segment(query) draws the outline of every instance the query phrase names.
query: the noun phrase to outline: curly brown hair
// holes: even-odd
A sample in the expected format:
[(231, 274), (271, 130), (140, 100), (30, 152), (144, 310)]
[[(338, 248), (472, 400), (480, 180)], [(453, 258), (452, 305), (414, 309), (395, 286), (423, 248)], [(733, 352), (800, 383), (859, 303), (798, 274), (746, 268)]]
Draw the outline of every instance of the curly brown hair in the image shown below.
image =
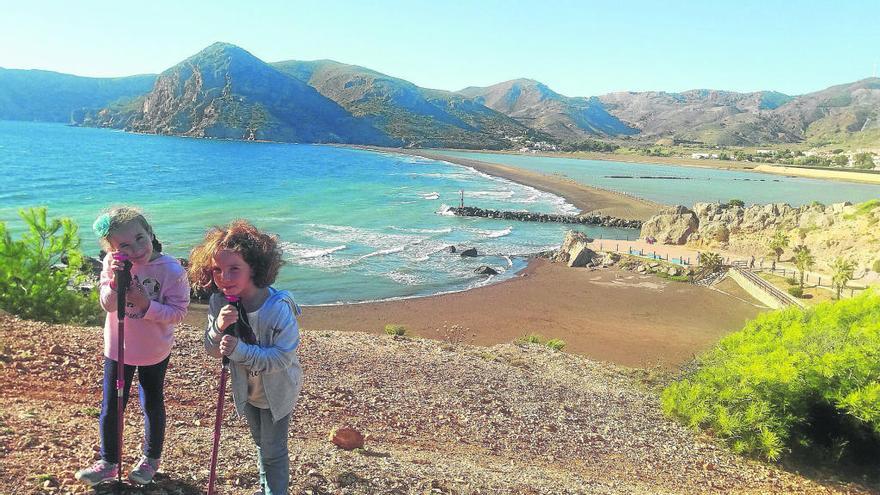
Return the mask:
[(202, 243), (191, 250), (188, 276), (193, 285), (214, 291), (218, 290), (213, 280), (213, 257), (218, 251), (226, 250), (239, 253), (251, 269), (254, 285), (261, 288), (271, 285), (275, 280), (283, 262), (277, 236), (262, 232), (245, 220), (239, 219), (224, 227), (215, 226), (208, 230)]

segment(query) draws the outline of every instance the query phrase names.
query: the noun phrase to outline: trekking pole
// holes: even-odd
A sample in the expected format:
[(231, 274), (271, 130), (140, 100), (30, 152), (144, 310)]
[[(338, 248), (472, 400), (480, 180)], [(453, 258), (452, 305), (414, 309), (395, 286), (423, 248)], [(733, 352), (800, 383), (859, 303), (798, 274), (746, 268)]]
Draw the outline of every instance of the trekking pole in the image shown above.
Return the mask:
[[(226, 356), (222, 356), (222, 361), (216, 411), (210, 469), (209, 480), (207, 491), (207, 495), (214, 495), (215, 491), (216, 469), (219, 451), (220, 435), (225, 397), (225, 388), (229, 364), (229, 358)], [(237, 322), (228, 327), (222, 334), (227, 334), (236, 335)], [(229, 303), (235, 305), (238, 309), (239, 299), (237, 296), (225, 296)]]
[(117, 403), (117, 445), (119, 466), (117, 476), (117, 482), (122, 482), (123, 427), (124, 423), (123, 402), (123, 396), (125, 381), (124, 346), (124, 325), (126, 309), (126, 293), (131, 281), (131, 263), (125, 253), (113, 253), (113, 259), (124, 262), (122, 270), (117, 270), (115, 275), (117, 291), (117, 312), (118, 324), (117, 347), (117, 375), (116, 379)]

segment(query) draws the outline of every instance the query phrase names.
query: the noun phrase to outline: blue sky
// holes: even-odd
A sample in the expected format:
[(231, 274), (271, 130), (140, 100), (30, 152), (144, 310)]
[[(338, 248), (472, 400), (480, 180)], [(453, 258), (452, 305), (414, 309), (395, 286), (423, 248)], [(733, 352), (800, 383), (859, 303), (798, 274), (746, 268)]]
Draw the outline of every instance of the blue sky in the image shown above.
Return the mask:
[(568, 96), (592, 96), (614, 91), (681, 90), (705, 88), (747, 91), (770, 89), (796, 95), (871, 76), (880, 61), (880, 0), (846, 1), (634, 1), (417, 1), (219, 1), (153, 0), (147, 2), (0, 0), (0, 68), (37, 68), (89, 76), (115, 76), (160, 72), (218, 40), (237, 44), (265, 61), (330, 59), (367, 67), (431, 88), (457, 90), (469, 85), (484, 86), (519, 77), (533, 78)]

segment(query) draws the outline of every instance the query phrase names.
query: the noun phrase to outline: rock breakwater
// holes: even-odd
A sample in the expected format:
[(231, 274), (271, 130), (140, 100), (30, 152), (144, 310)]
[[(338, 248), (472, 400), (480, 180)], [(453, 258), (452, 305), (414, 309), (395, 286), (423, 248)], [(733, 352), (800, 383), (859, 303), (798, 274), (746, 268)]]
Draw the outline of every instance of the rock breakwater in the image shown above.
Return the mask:
[(599, 226), (638, 229), (642, 227), (642, 221), (623, 219), (605, 215), (570, 215), (539, 213), (520, 211), (508, 211), (485, 209), (476, 207), (467, 206), (463, 207), (453, 207), (448, 210), (456, 216), (465, 216), (536, 222), (550, 222), (593, 225)]

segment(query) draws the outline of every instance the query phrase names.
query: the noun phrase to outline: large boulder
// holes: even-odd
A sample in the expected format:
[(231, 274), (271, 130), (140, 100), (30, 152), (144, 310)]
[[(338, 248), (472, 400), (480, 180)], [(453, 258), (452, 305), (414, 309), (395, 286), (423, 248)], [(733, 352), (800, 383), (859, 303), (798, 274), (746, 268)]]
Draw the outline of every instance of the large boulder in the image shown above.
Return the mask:
[(556, 253), (550, 260), (554, 262), (562, 262), (567, 264), (571, 267), (579, 267), (586, 266), (597, 254), (586, 246), (593, 241), (583, 233), (578, 231), (568, 231), (562, 245)]
[(642, 238), (652, 237), (661, 243), (666, 244), (685, 244), (691, 234), (697, 231), (699, 226), (699, 222), (696, 214), (692, 210), (680, 205), (665, 209), (645, 222), (642, 226), (641, 233)]
[(468, 248), (461, 251), (460, 254), (461, 257), (475, 257), (478, 255), (477, 250), (476, 248)]
[(495, 269), (489, 266), (485, 265), (481, 265), (474, 270), (474, 273), (484, 275), (497, 275), (498, 273)]

